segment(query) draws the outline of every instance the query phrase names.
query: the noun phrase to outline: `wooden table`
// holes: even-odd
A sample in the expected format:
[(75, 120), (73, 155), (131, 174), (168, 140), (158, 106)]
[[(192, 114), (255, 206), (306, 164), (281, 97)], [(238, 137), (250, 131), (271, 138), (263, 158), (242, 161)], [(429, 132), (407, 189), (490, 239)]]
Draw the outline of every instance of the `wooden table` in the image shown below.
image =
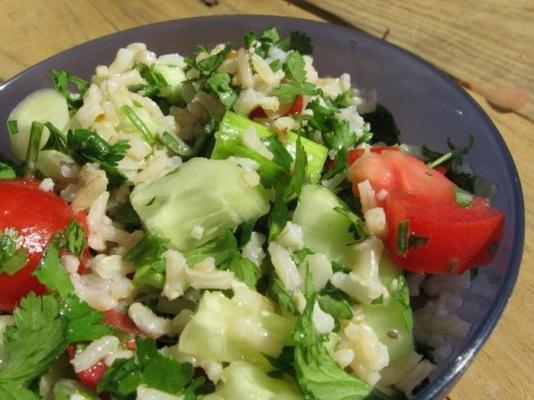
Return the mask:
[[(472, 87), (497, 87), (514, 85), (534, 94), (534, 9), (532, 0), (489, 0), (482, 2), (471, 0), (458, 0), (443, 2), (428, 0), (410, 0), (401, 2), (350, 0), (298, 0), (289, 3), (278, 0), (221, 0), (211, 7), (204, 4), (218, 1), (182, 0), (41, 0), (0, 0), (0, 82), (51, 55), (96, 37), (139, 25), (160, 21), (202, 15), (247, 13), (283, 15), (348, 24), (378, 36), (388, 32), (387, 39), (420, 55)], [(449, 395), (452, 400), (472, 399), (521, 400), (534, 398), (533, 360), (534, 354), (534, 311), (534, 272), (530, 268), (534, 263), (534, 155), (534, 99), (517, 112), (503, 113), (492, 108), (481, 95), (467, 90), (494, 121), (510, 149), (520, 173), (525, 197), (527, 230), (522, 269), (514, 293), (498, 326), (470, 368)]]

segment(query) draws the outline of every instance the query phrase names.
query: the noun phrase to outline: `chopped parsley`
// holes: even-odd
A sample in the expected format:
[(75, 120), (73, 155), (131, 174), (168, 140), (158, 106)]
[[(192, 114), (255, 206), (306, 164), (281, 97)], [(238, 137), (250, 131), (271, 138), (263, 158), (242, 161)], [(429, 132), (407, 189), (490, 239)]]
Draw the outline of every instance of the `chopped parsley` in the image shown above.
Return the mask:
[(5, 273), (11, 276), (13, 275), (26, 265), (27, 262), (28, 252), (26, 248), (22, 247), (22, 239), (14, 228), (4, 230), (3, 234), (0, 235), (0, 272)]
[(10, 135), (15, 135), (19, 133), (18, 125), (17, 120), (8, 120), (7, 123), (7, 128)]
[(396, 248), (398, 253), (401, 254), (405, 254), (408, 249), (408, 220), (404, 220), (400, 222), (399, 222), (397, 230), (397, 241)]
[[(83, 104), (83, 97), (88, 89), (89, 87), (89, 82), (81, 78), (71, 74), (65, 70), (52, 69), (51, 72), (52, 82), (55, 89), (64, 96), (67, 102), (71, 115), (79, 109)], [(78, 89), (78, 93), (71, 93), (70, 88), (71, 83)]]
[[(193, 380), (193, 366), (189, 363), (181, 363), (171, 358), (162, 355), (156, 347), (155, 341), (151, 339), (136, 338), (137, 357), (126, 359), (117, 359), (102, 377), (98, 384), (97, 393), (109, 393), (114, 399), (123, 400), (133, 398), (139, 385), (145, 385), (172, 395), (179, 395), (184, 394), (192, 387), (198, 387), (198, 380)], [(189, 396), (194, 394), (189, 390)]]

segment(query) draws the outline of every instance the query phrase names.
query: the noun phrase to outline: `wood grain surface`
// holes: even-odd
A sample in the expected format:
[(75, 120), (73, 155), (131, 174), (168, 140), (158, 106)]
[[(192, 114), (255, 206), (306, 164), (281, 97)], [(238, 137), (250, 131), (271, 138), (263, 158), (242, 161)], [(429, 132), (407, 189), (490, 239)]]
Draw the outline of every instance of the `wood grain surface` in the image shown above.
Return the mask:
[(408, 49), (439, 66), (453, 76), (476, 85), (516, 86), (528, 89), (531, 100), (519, 113), (503, 113), (495, 110), (477, 93), (468, 91), (490, 116), (503, 136), (512, 153), (521, 177), (525, 197), (527, 230), (522, 269), (514, 293), (496, 329), (471, 366), (449, 395), (451, 400), (515, 400), (534, 399), (534, 382), (532, 370), (534, 355), (534, 314), (531, 310), (534, 299), (534, 206), (534, 122), (533, 98), (534, 92), (534, 0), (519, 1), (489, 0), (482, 2), (471, 0), (434, 1), (430, 0), (410, 0), (402, 1), (318, 0), (285, 2), (280, 0), (220, 0), (212, 8), (197, 0), (0, 0), (0, 80), (5, 80), (28, 67), (56, 53), (91, 39), (123, 29), (159, 21), (203, 15), (248, 13), (281, 15), (320, 20), (343, 21), (380, 37), (389, 29), (387, 40)]
[[(534, 91), (534, 0), (449, 0), (445, 1), (425, 0), (396, 1), (386, 0), (305, 0), (297, 3), (312, 5), (333, 15), (371, 34), (381, 37), (387, 32), (387, 40), (403, 47), (426, 59), (453, 76), (473, 86), (483, 90), (514, 87), (526, 89), (532, 95)], [(531, 99), (519, 112), (534, 122), (534, 99)]]

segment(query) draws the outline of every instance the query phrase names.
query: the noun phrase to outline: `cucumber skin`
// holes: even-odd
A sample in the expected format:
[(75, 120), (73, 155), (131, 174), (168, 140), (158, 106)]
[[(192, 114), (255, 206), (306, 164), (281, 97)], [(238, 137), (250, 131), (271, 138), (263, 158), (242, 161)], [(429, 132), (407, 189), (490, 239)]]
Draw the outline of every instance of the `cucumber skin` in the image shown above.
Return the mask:
[[(260, 139), (275, 135), (275, 133), (263, 125), (256, 123), (245, 117), (229, 111), (227, 111), (222, 119), (219, 130), (215, 133), (216, 141), (211, 157), (215, 159), (226, 158), (233, 155), (246, 156), (245, 154), (238, 154), (228, 149), (228, 142), (235, 144), (240, 143), (240, 137), (244, 130), (250, 127), (254, 127)], [(319, 181), (328, 153), (328, 149), (320, 144), (301, 136), (301, 142), (308, 157), (308, 176), (311, 182), (315, 183)], [(287, 132), (285, 146), (287, 150), (294, 159), (296, 150), (296, 143), (298, 135), (292, 132)], [(260, 168), (262, 163), (273, 162), (258, 154), (257, 158), (248, 156), (260, 162)], [(274, 179), (274, 177), (268, 177)]]
[[(183, 164), (176, 172), (169, 174), (147, 185), (138, 185), (130, 195), (132, 205), (149, 231), (169, 240), (171, 246), (180, 251), (187, 251), (216, 237), (228, 229), (234, 230), (239, 224), (259, 218), (269, 212), (269, 205), (267, 193), (261, 185), (250, 187), (245, 182), (243, 170), (230, 160), (214, 160), (202, 158), (194, 158)], [(191, 230), (197, 225), (204, 227), (204, 236), (200, 239), (196, 239), (191, 236)]]
[[(63, 132), (69, 123), (70, 117), (67, 103), (64, 97), (54, 89), (46, 88), (33, 92), (24, 98), (11, 112), (7, 120), (17, 120), (18, 133), (9, 136), (13, 152), (16, 157), (21, 160), (25, 160), (29, 140), (31, 124), (35, 121), (43, 123), (50, 122)], [(49, 130), (45, 127), (43, 130), (40, 148), (44, 147), (50, 135)]]

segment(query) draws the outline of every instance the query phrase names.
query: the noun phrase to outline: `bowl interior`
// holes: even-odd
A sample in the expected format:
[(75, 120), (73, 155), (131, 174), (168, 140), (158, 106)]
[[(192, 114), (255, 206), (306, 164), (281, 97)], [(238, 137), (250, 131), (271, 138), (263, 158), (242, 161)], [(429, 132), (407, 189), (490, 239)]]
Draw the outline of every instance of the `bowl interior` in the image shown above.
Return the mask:
[[(66, 69), (75, 74), (89, 79), (96, 65), (111, 63), (117, 49), (135, 41), (145, 42), (150, 49), (160, 54), (176, 52), (189, 55), (199, 44), (212, 45), (225, 41), (241, 44), (245, 33), (276, 25), (283, 34), (299, 29), (313, 38), (315, 63), (320, 75), (338, 75), (347, 71), (359, 87), (377, 89), (379, 101), (392, 111), (402, 132), (401, 140), (406, 143), (425, 144), (434, 149), (446, 150), (446, 139), (450, 136), (455, 143), (466, 144), (470, 134), (475, 137), (475, 147), (467, 159), (479, 175), (497, 184), (497, 192), (492, 203), (505, 213), (506, 221), (503, 240), (494, 263), (480, 272), (492, 285), (491, 289), (474, 287), (468, 290), (465, 300), (469, 307), (464, 307), (465, 317), (474, 323), (469, 336), (455, 343), (455, 350), (448, 362), (439, 365), (431, 384), (417, 395), (417, 399), (443, 396), (452, 383), (458, 378), (494, 327), (509, 297), (517, 275), (522, 251), (524, 227), (522, 194), (517, 173), (509, 152), (499, 134), (487, 116), (455, 82), (422, 60), (399, 48), (349, 28), (289, 18), (258, 16), (222, 16), (173, 21), (132, 29), (95, 40), (55, 56), (33, 67), (0, 86), (0, 121), (6, 121), (10, 110), (25, 96), (38, 88), (50, 86), (49, 70), (53, 68)], [(7, 134), (0, 134), (0, 151), (10, 156)]]

